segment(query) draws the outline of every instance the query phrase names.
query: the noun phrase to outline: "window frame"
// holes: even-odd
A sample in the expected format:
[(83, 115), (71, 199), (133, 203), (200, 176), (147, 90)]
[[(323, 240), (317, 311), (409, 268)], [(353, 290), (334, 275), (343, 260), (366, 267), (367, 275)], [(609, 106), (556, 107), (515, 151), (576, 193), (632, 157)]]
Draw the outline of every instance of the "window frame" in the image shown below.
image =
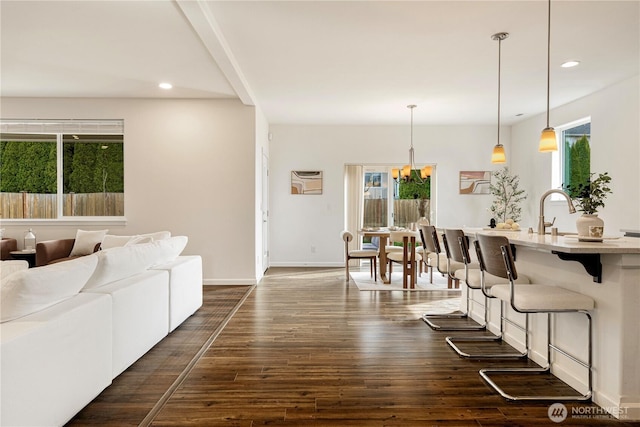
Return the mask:
[(0, 119), (0, 132), (18, 134), (35, 134), (54, 135), (56, 140), (56, 180), (56, 218), (2, 218), (1, 222), (12, 225), (44, 225), (48, 224), (65, 225), (78, 225), (89, 224), (97, 226), (106, 225), (127, 225), (125, 202), (125, 214), (121, 216), (63, 216), (64, 209), (63, 204), (64, 191), (63, 186), (63, 136), (71, 134), (80, 134), (122, 135), (123, 139), (123, 151), (124, 149), (124, 119), (106, 120), (46, 120), (24, 119)]
[[(562, 125), (555, 127), (558, 150), (553, 152), (552, 151), (551, 184), (551, 188), (559, 189), (563, 190), (563, 184), (565, 173), (565, 157), (566, 157), (564, 140), (563, 135), (566, 130), (588, 123), (592, 123), (591, 117), (587, 116)], [(556, 193), (552, 193), (550, 200), (553, 201), (563, 201), (564, 197)], [(591, 142), (591, 138), (589, 138), (589, 142)]]

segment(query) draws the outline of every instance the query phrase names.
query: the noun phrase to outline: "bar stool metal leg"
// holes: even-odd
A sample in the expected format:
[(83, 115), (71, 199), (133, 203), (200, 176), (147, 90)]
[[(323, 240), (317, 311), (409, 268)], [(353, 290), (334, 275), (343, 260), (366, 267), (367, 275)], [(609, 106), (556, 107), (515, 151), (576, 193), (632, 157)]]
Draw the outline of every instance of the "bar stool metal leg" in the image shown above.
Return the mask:
[[(504, 316), (504, 306), (501, 300), (500, 305), (500, 328), (498, 336), (474, 336), (456, 337), (448, 336), (445, 340), (450, 347), (460, 356), (465, 358), (482, 359), (520, 359), (528, 356), (528, 316), (525, 317), (525, 327), (512, 322)], [(526, 347), (524, 352), (515, 351), (485, 352), (470, 353), (461, 348), (457, 343), (470, 343), (493, 342), (499, 344), (503, 344), (503, 325), (504, 321), (511, 324), (525, 332), (525, 339)], [(489, 300), (494, 298), (487, 290), (488, 285), (485, 274), (486, 268), (479, 243), (476, 239), (474, 245), (480, 266), (480, 288), (484, 296), (484, 326), (489, 325), (488, 312), (488, 306)], [(460, 241), (464, 252), (464, 241)]]
[[(554, 401), (562, 400), (565, 401), (589, 401), (592, 396), (592, 322), (592, 318), (589, 312), (580, 310), (579, 312), (585, 315), (588, 320), (588, 332), (589, 336), (588, 345), (588, 361), (584, 362), (553, 344), (551, 338), (552, 331), (551, 322), (552, 313), (547, 312), (547, 366), (538, 368), (503, 368), (499, 369), (487, 368), (479, 371), (481, 377), (495, 390), (504, 398), (513, 401), (533, 400)], [(501, 374), (549, 374), (551, 371), (551, 350), (555, 350), (582, 366), (588, 369), (588, 391), (580, 395), (515, 395), (508, 393), (493, 380), (492, 376), (498, 376)]]
[[(451, 260), (464, 264), (464, 278), (455, 277), (455, 280), (464, 282), (467, 286), (467, 290), (465, 302), (465, 311), (445, 314), (434, 314), (426, 313), (422, 316), (422, 320), (434, 330), (451, 331), (482, 331), (486, 329), (486, 322), (482, 323), (469, 323), (470, 318), (469, 313), (471, 289), (480, 289), (469, 286), (469, 272), (470, 258), (468, 249), (467, 240), (462, 230), (458, 229), (447, 229), (443, 235), (442, 238), (447, 258), (447, 269), (446, 273), (451, 279), (452, 275)], [(424, 247), (432, 247), (435, 251), (440, 251), (439, 243), (433, 227), (426, 227), (422, 234)], [(456, 320), (456, 322), (448, 322), (442, 323), (443, 319), (449, 319)], [(449, 245), (449, 241), (456, 242), (451, 248)], [(439, 256), (437, 264), (439, 265)]]

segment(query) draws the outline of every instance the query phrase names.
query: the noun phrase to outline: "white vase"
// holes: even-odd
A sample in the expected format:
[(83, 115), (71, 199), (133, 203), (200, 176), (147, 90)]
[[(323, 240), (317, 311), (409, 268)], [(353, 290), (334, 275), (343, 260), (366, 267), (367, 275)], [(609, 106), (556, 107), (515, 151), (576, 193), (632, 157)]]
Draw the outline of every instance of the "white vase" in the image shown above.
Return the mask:
[(597, 214), (582, 214), (576, 221), (576, 225), (577, 231), (579, 236), (589, 236), (589, 226), (604, 226), (604, 221), (600, 218), (599, 218)]

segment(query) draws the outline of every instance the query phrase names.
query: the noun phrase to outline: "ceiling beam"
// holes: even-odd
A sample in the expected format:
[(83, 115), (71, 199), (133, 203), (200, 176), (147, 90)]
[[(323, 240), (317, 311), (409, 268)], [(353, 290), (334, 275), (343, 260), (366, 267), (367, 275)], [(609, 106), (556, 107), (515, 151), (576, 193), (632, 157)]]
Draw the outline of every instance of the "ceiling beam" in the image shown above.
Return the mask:
[(195, 1), (191, 0), (176, 0), (176, 3), (190, 23), (196, 33), (202, 41), (207, 50), (219, 67), (242, 102), (246, 105), (256, 106), (255, 98), (231, 50), (206, 1), (200, 0)]

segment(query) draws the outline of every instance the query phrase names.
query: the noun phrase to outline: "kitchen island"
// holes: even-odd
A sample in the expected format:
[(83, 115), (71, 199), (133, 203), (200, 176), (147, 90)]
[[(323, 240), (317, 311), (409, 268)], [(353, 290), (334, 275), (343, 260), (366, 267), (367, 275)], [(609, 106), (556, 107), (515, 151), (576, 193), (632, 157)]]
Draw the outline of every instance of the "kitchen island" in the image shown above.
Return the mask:
[[(472, 239), (479, 233), (504, 235), (515, 248), (517, 271), (529, 276), (534, 283), (552, 284), (590, 296), (596, 301), (593, 313), (593, 401), (607, 411), (618, 418), (628, 420), (640, 420), (640, 291), (640, 239), (633, 237), (606, 238), (601, 242), (580, 242), (576, 236), (563, 236), (539, 235), (534, 233), (466, 228), (465, 233)], [(587, 329), (583, 318), (575, 314), (558, 314), (554, 329), (556, 343), (585, 360), (587, 356)], [(587, 388), (586, 369), (560, 355), (554, 355), (552, 373), (582, 393)], [(530, 359), (542, 365), (546, 359), (546, 315), (536, 314), (531, 315), (531, 346)], [(524, 337), (513, 328), (506, 327), (505, 338), (508, 343), (519, 349), (524, 349)], [(499, 302), (492, 299), (489, 329), (497, 333), (499, 326)], [(522, 323), (525, 316), (508, 308), (506, 317)], [(472, 311), (472, 317), (481, 323), (483, 314), (479, 305), (474, 304), (477, 310)], [(481, 302), (481, 294), (474, 292), (474, 298)]]

